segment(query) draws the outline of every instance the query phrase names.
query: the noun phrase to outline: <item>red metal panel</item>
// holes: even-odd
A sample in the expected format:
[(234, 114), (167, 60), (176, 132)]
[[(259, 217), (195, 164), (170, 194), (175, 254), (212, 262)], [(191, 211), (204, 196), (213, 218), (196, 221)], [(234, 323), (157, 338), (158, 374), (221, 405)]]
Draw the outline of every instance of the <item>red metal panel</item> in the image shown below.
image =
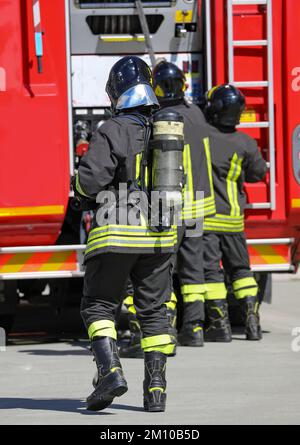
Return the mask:
[(285, 110), (284, 114), (285, 134), (284, 142), (286, 149), (286, 166), (287, 174), (286, 178), (287, 198), (287, 211), (292, 225), (300, 229), (300, 187), (296, 180), (293, 170), (292, 147), (293, 134), (296, 127), (300, 125), (300, 54), (299, 50), (300, 32), (299, 24), (300, 22), (300, 5), (299, 0), (290, 0), (284, 3), (283, 19), (284, 29), (284, 54), (283, 65), (285, 69), (284, 82), (284, 88)]
[[(300, 67), (299, 55), (297, 51), (297, 43), (300, 37), (300, 32), (298, 23), (300, 14), (300, 2), (296, 0), (289, 1), (283, 0), (272, 0), (273, 14), (274, 99), (275, 115), (276, 165), (276, 190), (277, 206), (275, 211), (265, 210), (255, 210), (247, 211), (247, 219), (246, 228), (249, 238), (292, 237), (299, 238), (299, 232), (292, 227), (290, 218), (291, 212), (287, 204), (292, 196), (286, 195), (286, 188), (292, 174), (290, 153), (291, 149), (291, 135), (296, 125), (300, 123), (299, 102), (296, 97), (299, 93), (291, 92), (291, 68)], [(214, 84), (220, 84), (228, 81), (227, 38), (227, 15), (226, 0), (212, 0), (213, 69)], [(245, 40), (266, 39), (266, 19), (265, 6), (241, 5), (234, 7), (234, 40)], [(235, 48), (235, 81), (242, 81), (267, 80), (267, 55), (266, 48), (259, 47)], [(267, 120), (267, 97), (265, 89), (250, 89), (243, 89), (247, 99), (247, 106), (255, 110), (256, 114), (256, 120)], [(264, 202), (269, 201), (268, 184), (268, 177), (265, 183), (245, 185), (249, 202)], [(268, 133), (267, 129), (253, 129), (246, 132), (256, 139), (267, 160)], [(286, 73), (288, 73), (289, 99), (291, 106), (290, 114), (298, 115), (292, 121), (288, 118), (285, 97)], [(290, 130), (286, 133), (285, 120), (289, 119)], [(295, 191), (296, 182), (288, 188)], [(299, 69), (299, 90), (300, 92), (300, 68)]]
[[(0, 166), (0, 245), (20, 245), (53, 244), (57, 238), (63, 221), (69, 193), (69, 171), (67, 101), (66, 48), (64, 0), (40, 0), (41, 22), (43, 37), (44, 54), (42, 58), (42, 73), (38, 74), (37, 59), (35, 53), (33, 11), (33, 0), (18, 1), (14, 0), (0, 0), (0, 111), (1, 115), (0, 130), (1, 161)], [(48, 214), (44, 211), (29, 212), (28, 217), (22, 213), (18, 216), (18, 208), (41, 208), (51, 209)], [(8, 207), (15, 209), (15, 216), (5, 216), (5, 211)], [(61, 209), (55, 213), (54, 209)]]

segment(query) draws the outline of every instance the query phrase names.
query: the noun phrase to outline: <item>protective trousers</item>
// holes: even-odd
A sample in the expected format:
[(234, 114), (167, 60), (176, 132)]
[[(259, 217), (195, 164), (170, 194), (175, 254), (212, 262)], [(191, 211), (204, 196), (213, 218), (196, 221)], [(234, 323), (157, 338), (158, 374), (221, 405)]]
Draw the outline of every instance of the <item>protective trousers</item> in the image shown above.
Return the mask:
[(179, 246), (177, 257), (176, 268), (180, 284), (180, 287), (184, 305), (183, 323), (203, 322), (205, 318), (204, 308), (205, 294), (203, 258), (203, 236), (188, 236), (189, 233), (193, 234), (193, 231), (187, 231), (185, 227), (181, 227), (178, 234)]
[(81, 305), (81, 314), (88, 332), (89, 338), (107, 336), (116, 339), (117, 335), (114, 322), (117, 309), (123, 297), (129, 275), (134, 289), (134, 303), (142, 334), (141, 346), (145, 352), (158, 351), (167, 354), (173, 353), (174, 343), (169, 333), (165, 302), (165, 290), (170, 288), (171, 282), (170, 254), (145, 254), (105, 253), (92, 258), (87, 261), (84, 283), (83, 299)]
[[(227, 234), (223, 234), (208, 232), (204, 232), (203, 243), (204, 241), (204, 263), (205, 285), (206, 291), (205, 300), (219, 300), (226, 299), (227, 291), (224, 280), (224, 271), (231, 282), (235, 298), (241, 300), (247, 297), (256, 297), (258, 292), (258, 285), (254, 278), (250, 268), (250, 263), (246, 240), (244, 233)], [(220, 264), (222, 260), (223, 271)]]

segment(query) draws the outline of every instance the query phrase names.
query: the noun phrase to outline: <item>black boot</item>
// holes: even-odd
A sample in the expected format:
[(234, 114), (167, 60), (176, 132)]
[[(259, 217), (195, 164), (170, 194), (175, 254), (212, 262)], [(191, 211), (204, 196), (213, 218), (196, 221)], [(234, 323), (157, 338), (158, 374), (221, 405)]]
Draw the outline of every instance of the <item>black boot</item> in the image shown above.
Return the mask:
[(175, 308), (176, 309), (167, 308), (167, 314), (169, 329), (169, 333), (173, 339), (175, 346), (173, 351), (172, 354), (167, 355), (171, 357), (172, 357), (176, 356), (177, 344), (177, 331), (176, 327), (177, 317), (177, 309)]
[(206, 303), (207, 316), (208, 320), (208, 325), (205, 331), (205, 342), (217, 342), (228, 343), (232, 341), (231, 330), (229, 318), (228, 313), (228, 306), (226, 300), (220, 299), (222, 300), (208, 300)]
[(184, 323), (178, 335), (178, 342), (181, 346), (198, 347), (203, 347), (204, 345), (204, 341), (203, 328), (202, 324), (195, 322), (194, 323), (190, 322), (188, 323)]
[(259, 303), (257, 297), (246, 297), (240, 300), (240, 304), (242, 305), (244, 319), (245, 321), (245, 327), (246, 339), (250, 341), (258, 341), (262, 339), (262, 332), (260, 324), (259, 309)]
[(116, 341), (109, 337), (97, 337), (92, 340), (91, 348), (94, 355), (98, 370), (98, 379), (95, 383), (95, 389), (91, 395), (87, 399), (87, 409), (94, 411), (102, 410), (110, 405), (115, 397), (121, 396), (128, 390), (127, 383), (124, 377), (123, 372), (119, 358), (117, 348)]
[(139, 323), (135, 314), (128, 312), (128, 316), (130, 335), (130, 339), (128, 344), (121, 346), (119, 350), (120, 357), (125, 358), (143, 358), (144, 354), (141, 345), (141, 332)]
[(165, 377), (167, 356), (163, 353), (156, 351), (145, 353), (145, 377), (143, 386), (144, 390), (144, 407), (145, 411), (152, 412), (161, 412), (165, 411), (166, 401), (166, 379)]
[(180, 331), (178, 335), (178, 341), (181, 346), (200, 347), (204, 347), (204, 341), (203, 328), (205, 317), (205, 310), (203, 301), (198, 300), (190, 303), (184, 303), (183, 310), (183, 323)]

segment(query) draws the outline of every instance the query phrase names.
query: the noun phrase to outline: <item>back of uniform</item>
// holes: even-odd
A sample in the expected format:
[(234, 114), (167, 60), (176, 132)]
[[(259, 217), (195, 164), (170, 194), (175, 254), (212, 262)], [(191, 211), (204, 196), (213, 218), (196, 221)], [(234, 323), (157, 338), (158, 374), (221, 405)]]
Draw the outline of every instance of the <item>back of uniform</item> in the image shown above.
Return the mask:
[(81, 161), (75, 186), (76, 193), (97, 203), (92, 229), (89, 234), (85, 256), (86, 267), (81, 312), (82, 317), (87, 329), (98, 370), (94, 390), (87, 400), (87, 407), (91, 410), (102, 410), (111, 404), (114, 398), (128, 391), (118, 354), (116, 342), (115, 315), (121, 301), (128, 276), (131, 275), (135, 291), (137, 315), (143, 335), (141, 345), (145, 353), (144, 406), (146, 411), (164, 411), (166, 400), (166, 355), (174, 350), (174, 341), (169, 332), (165, 305), (165, 289), (170, 289), (170, 256), (176, 247), (177, 233), (175, 226), (163, 232), (152, 232), (141, 214), (140, 197), (136, 192), (140, 166), (150, 128), (149, 117), (153, 109), (159, 106), (152, 88), (152, 77), (150, 68), (139, 57), (127, 56), (118, 61), (111, 69), (106, 87), (115, 115), (96, 131), (91, 140), (88, 152)]
[[(265, 176), (267, 168), (254, 139), (241, 132), (231, 130), (227, 132), (220, 130), (213, 126), (209, 126), (208, 132), (203, 142), (210, 154), (212, 165), (212, 170), (216, 207), (216, 215), (204, 219), (204, 266), (208, 315), (213, 319), (223, 314), (223, 319), (227, 318), (227, 308), (225, 303), (227, 292), (224, 282), (224, 275), (220, 265), (220, 261), (233, 287), (235, 297), (241, 301), (249, 297), (257, 297), (258, 287), (250, 268), (249, 258), (244, 231), (244, 213), (246, 202), (246, 197), (244, 189), (244, 182), (256, 182), (262, 180)], [(216, 326), (213, 322), (211, 331), (207, 330), (207, 340), (219, 341), (217, 330), (212, 329)], [(230, 333), (228, 333), (227, 340), (230, 341)], [(223, 339), (226, 342), (226, 335)]]
[(199, 107), (193, 104), (189, 104), (183, 102), (177, 105), (171, 107), (184, 117), (184, 131), (185, 137), (184, 164), (186, 176), (184, 203), (182, 216), (184, 221), (188, 222), (190, 220), (212, 215), (216, 214), (213, 186), (211, 179), (211, 165), (206, 148), (201, 145), (201, 136), (203, 132), (202, 128), (207, 125), (203, 114)]
[(204, 227), (206, 232), (231, 233), (239, 233), (244, 231), (244, 213), (246, 202), (246, 196), (244, 190), (244, 182), (256, 182), (263, 179), (266, 173), (266, 164), (262, 157), (254, 140), (244, 133), (235, 131), (235, 132), (226, 133), (222, 132), (215, 127), (209, 125), (208, 137), (204, 139), (204, 144), (210, 152), (212, 168), (216, 207), (216, 213), (213, 217), (205, 218), (205, 223)]
[(207, 133), (207, 123), (201, 110), (195, 105), (183, 102), (169, 105), (184, 117), (184, 132), (185, 136), (184, 163), (185, 174), (184, 201), (182, 216), (182, 225), (179, 230), (178, 241), (178, 251), (176, 259), (176, 270), (179, 280), (181, 293), (183, 300), (183, 324), (178, 336), (179, 344), (186, 346), (203, 346), (203, 327), (205, 316), (204, 307), (205, 293), (203, 263), (203, 222), (204, 216), (208, 217), (214, 215), (216, 211), (212, 178), (212, 169), (209, 151), (202, 143), (203, 135)]

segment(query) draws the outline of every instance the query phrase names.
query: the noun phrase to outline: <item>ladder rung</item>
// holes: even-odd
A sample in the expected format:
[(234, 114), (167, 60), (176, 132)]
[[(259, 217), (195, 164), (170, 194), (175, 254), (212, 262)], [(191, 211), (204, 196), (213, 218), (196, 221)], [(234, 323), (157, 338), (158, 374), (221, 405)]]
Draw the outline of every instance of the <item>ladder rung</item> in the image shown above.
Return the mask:
[(246, 81), (244, 82), (233, 82), (233, 85), (239, 88), (244, 88), (267, 87), (269, 86), (269, 82), (267, 81)]
[(248, 209), (259, 209), (257, 210), (262, 209), (260, 210), (267, 209), (271, 209), (271, 203), (253, 203), (251, 204), (247, 204), (246, 207)]
[(270, 124), (269, 122), (250, 122), (248, 123), (242, 123), (237, 127), (240, 128), (269, 128)]
[(232, 3), (234, 6), (237, 5), (266, 5), (268, 1), (269, 0), (237, 0), (233, 0)]
[(268, 41), (266, 40), (237, 40), (232, 42), (235, 47), (244, 47), (261, 46), (266, 46), (268, 45)]

